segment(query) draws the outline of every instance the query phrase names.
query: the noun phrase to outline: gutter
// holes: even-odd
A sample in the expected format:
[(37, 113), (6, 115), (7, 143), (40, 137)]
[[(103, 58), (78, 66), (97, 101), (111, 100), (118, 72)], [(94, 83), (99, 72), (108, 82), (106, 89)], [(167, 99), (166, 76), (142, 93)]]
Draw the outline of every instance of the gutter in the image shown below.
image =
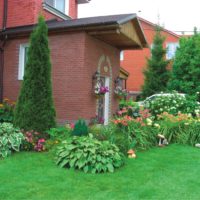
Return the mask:
[(6, 30), (7, 24), (7, 14), (8, 4), (8, 0), (4, 0), (4, 8), (3, 15), (2, 30), (0, 32), (0, 102), (4, 101), (3, 100), (3, 81), (4, 65), (4, 49), (6, 42), (6, 40), (7, 36), (3, 34)]

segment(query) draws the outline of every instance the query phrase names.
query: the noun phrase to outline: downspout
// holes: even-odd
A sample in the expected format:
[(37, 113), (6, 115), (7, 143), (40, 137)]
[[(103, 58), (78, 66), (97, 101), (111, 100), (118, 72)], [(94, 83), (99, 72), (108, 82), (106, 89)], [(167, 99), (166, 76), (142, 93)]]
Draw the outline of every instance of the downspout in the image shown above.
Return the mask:
[(3, 36), (3, 32), (5, 32), (7, 25), (7, 14), (8, 4), (8, 0), (4, 0), (4, 6), (3, 17), (2, 26), (2, 30), (0, 30), (0, 102), (4, 101), (3, 100), (3, 80), (4, 64), (4, 49), (6, 42), (6, 36)]

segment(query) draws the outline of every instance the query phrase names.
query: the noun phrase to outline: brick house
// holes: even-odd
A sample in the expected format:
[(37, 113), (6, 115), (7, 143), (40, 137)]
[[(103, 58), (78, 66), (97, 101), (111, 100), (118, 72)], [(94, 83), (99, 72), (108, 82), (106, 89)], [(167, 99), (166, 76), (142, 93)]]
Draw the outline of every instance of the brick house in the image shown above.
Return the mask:
[[(141, 91), (141, 86), (143, 85), (144, 81), (143, 70), (145, 69), (146, 63), (146, 58), (150, 57), (151, 55), (150, 49), (152, 45), (154, 36), (155, 34), (155, 27), (156, 25), (144, 19), (140, 18), (139, 19), (140, 23), (143, 30), (148, 43), (149, 48), (145, 48), (141, 50), (128, 50), (121, 52), (120, 61), (121, 59), (121, 67), (122, 67), (129, 72), (129, 77), (127, 81), (127, 88), (133, 96), (137, 96)], [(180, 36), (166, 29), (162, 29), (162, 34), (165, 38), (164, 47), (168, 48), (167, 54), (166, 55), (166, 59), (171, 59), (174, 57), (176, 49), (177, 48)]]
[[(26, 54), (28, 46), (28, 39), (36, 21), (37, 23), (38, 14), (42, 13), (47, 21), (49, 32), (49, 44), (51, 52), (53, 92), (58, 122), (71, 121), (77, 120), (79, 117), (89, 120), (96, 115), (105, 119), (105, 125), (116, 110), (118, 106), (118, 101), (114, 94), (115, 80), (119, 77), (120, 63), (119, 55), (121, 50), (126, 49), (141, 49), (147, 44), (138, 20), (135, 14), (131, 14), (107, 16), (77, 19), (77, 9), (79, 4), (89, 2), (89, 0), (20, 0), (16, 1), (10, 0), (0, 0), (0, 100), (6, 97), (13, 100), (17, 100), (21, 82), (23, 81), (23, 77), (26, 59)], [(110, 89), (102, 99), (97, 99), (94, 94), (94, 82), (99, 81)]]

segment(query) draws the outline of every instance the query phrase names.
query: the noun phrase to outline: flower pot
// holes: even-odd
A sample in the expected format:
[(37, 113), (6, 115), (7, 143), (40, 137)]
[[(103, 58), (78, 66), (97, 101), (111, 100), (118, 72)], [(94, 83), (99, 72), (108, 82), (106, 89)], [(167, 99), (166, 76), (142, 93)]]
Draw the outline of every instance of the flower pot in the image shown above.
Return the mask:
[(104, 97), (104, 94), (95, 94), (95, 97), (98, 99), (100, 99)]

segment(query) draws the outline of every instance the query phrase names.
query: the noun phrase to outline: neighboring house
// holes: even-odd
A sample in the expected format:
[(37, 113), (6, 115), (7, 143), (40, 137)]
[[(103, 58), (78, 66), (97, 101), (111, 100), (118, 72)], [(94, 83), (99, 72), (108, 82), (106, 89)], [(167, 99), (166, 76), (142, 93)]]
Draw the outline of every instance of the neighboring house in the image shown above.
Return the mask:
[[(141, 93), (141, 88), (144, 82), (144, 79), (143, 72), (145, 68), (146, 64), (146, 58), (149, 58), (151, 55), (150, 49), (152, 46), (153, 40), (155, 33), (155, 27), (156, 25), (148, 21), (141, 18), (139, 18), (140, 23), (143, 30), (149, 46), (149, 48), (145, 48), (141, 50), (133, 50), (135, 51), (130, 50), (122, 51), (120, 57), (121, 62), (121, 66), (127, 71), (129, 72), (129, 77), (127, 81), (127, 88), (133, 96), (136, 96)], [(174, 57), (177, 46), (178, 48), (179, 40), (180, 36), (179, 36), (172, 32), (166, 29), (163, 29), (161, 33), (165, 38), (164, 47), (168, 49), (167, 50), (166, 59), (170, 60)]]
[[(0, 100), (6, 97), (13, 100), (17, 100), (21, 83), (23, 79), (25, 64), (27, 58), (26, 53), (29, 45), (28, 39), (40, 12), (45, 16), (49, 30), (49, 42), (51, 53), (53, 90), (53, 94), (57, 115), (58, 122), (73, 121), (82, 118), (89, 120), (97, 115), (100, 118), (104, 118), (106, 125), (113, 113), (115, 113), (118, 107), (118, 101), (114, 94), (115, 83), (120, 75), (120, 58), (119, 60), (120, 51), (124, 49), (140, 49), (147, 45), (146, 41), (138, 20), (135, 14), (130, 14), (107, 16), (76, 19), (77, 15), (77, 4), (90, 2), (87, 0), (20, 0), (16, 1), (10, 0), (5, 0), (0, 2), (0, 68)], [(96, 98), (94, 94), (94, 86), (95, 82), (101, 80), (103, 84), (109, 88), (109, 92), (101, 100)]]

